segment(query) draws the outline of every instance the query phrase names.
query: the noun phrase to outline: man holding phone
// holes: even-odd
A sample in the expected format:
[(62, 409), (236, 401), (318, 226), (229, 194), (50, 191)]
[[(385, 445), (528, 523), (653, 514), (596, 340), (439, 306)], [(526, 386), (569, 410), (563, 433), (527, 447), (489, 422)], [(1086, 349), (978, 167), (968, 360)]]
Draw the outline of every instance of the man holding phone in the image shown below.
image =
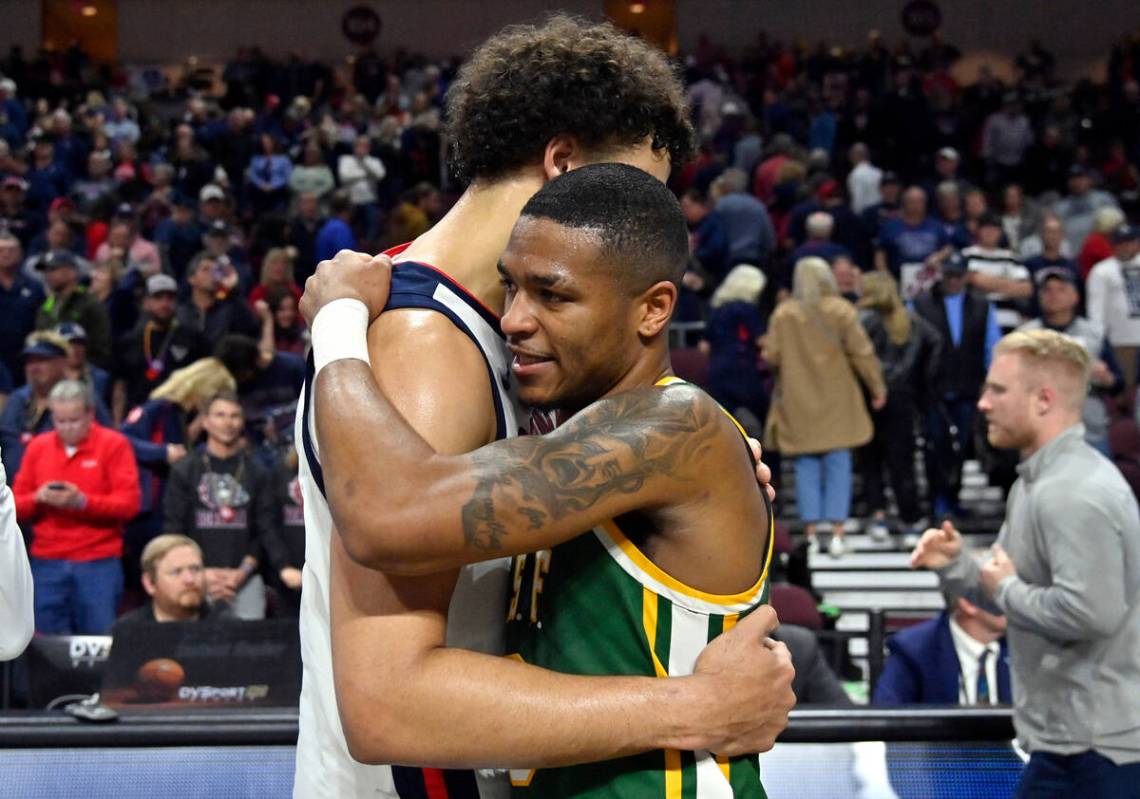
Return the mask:
[(13, 486), (18, 520), (32, 525), (31, 569), (35, 585), (35, 627), (43, 634), (106, 634), (114, 620), (117, 603), (123, 589), (122, 538), (124, 524), (139, 511), (140, 495), (136, 463), (130, 444), (122, 434), (99, 425), (94, 418), (94, 400), (86, 383), (63, 379), (49, 393), (49, 404), (55, 428), (31, 439)]

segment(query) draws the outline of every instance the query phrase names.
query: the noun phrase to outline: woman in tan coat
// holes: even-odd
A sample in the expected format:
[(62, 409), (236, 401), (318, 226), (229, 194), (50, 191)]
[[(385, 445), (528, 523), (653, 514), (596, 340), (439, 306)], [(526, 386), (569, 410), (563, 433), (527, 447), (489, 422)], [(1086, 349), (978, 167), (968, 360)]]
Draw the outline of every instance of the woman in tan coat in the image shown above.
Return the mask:
[(795, 458), (797, 506), (812, 553), (819, 551), (815, 530), (821, 521), (830, 522), (833, 536), (828, 550), (837, 558), (845, 553), (844, 524), (850, 509), (852, 473), (851, 449), (867, 443), (874, 433), (859, 381), (869, 391), (874, 409), (885, 405), (886, 390), (879, 361), (851, 303), (839, 296), (828, 262), (814, 256), (797, 261), (793, 278), (793, 297), (779, 305), (771, 317), (763, 354), (778, 378), (768, 421), (764, 444)]

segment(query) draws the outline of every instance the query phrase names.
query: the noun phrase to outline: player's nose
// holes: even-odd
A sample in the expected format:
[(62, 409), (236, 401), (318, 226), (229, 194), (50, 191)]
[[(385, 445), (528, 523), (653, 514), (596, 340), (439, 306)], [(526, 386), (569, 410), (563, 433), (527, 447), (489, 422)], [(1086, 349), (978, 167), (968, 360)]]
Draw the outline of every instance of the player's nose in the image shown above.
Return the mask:
[(533, 334), (537, 328), (537, 323), (531, 307), (525, 297), (516, 294), (508, 303), (501, 321), (501, 327), (504, 334), (509, 337), (523, 337)]

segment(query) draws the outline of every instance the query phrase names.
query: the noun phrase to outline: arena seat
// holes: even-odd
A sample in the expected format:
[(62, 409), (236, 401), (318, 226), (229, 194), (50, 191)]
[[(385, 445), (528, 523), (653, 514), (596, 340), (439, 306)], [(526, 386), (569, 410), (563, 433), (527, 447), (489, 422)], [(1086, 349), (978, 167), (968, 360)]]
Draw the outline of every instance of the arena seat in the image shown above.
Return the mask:
[(822, 629), (822, 619), (811, 593), (799, 586), (786, 583), (774, 583), (771, 587), (769, 602), (776, 611), (781, 623), (799, 625), (815, 631)]
[(696, 347), (685, 347), (671, 350), (670, 355), (674, 372), (678, 377), (705, 388), (708, 384), (708, 374), (709, 368), (707, 356)]
[(1108, 437), (1109, 448), (1112, 454), (1113, 461), (1127, 481), (1136, 496), (1140, 499), (1140, 427), (1132, 418), (1119, 418), (1110, 425)]

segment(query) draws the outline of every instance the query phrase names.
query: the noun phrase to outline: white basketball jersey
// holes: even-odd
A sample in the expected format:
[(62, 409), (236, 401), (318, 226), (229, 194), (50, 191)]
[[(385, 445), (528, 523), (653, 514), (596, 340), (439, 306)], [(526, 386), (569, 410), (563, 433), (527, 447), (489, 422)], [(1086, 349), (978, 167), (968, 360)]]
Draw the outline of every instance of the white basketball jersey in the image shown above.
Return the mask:
[[(349, 756), (337, 709), (333, 680), (329, 615), (330, 546), (334, 528), (326, 500), (311, 399), (313, 362), (310, 354), (306, 383), (298, 407), (295, 433), (306, 530), (306, 553), (300, 615), (300, 630), (303, 670), (294, 797), (366, 797), (388, 799), (500, 799), (510, 792), (505, 780), (491, 774), (359, 764)], [(427, 308), (444, 314), (477, 344), (487, 364), (494, 399), (499, 439), (518, 434), (523, 416), (511, 389), (509, 353), (499, 328), (499, 318), (441, 272), (423, 263), (401, 262), (393, 271), (392, 292), (387, 308)], [(505, 558), (463, 568), (449, 608), (447, 645), (497, 655), (502, 654), (510, 560)]]

